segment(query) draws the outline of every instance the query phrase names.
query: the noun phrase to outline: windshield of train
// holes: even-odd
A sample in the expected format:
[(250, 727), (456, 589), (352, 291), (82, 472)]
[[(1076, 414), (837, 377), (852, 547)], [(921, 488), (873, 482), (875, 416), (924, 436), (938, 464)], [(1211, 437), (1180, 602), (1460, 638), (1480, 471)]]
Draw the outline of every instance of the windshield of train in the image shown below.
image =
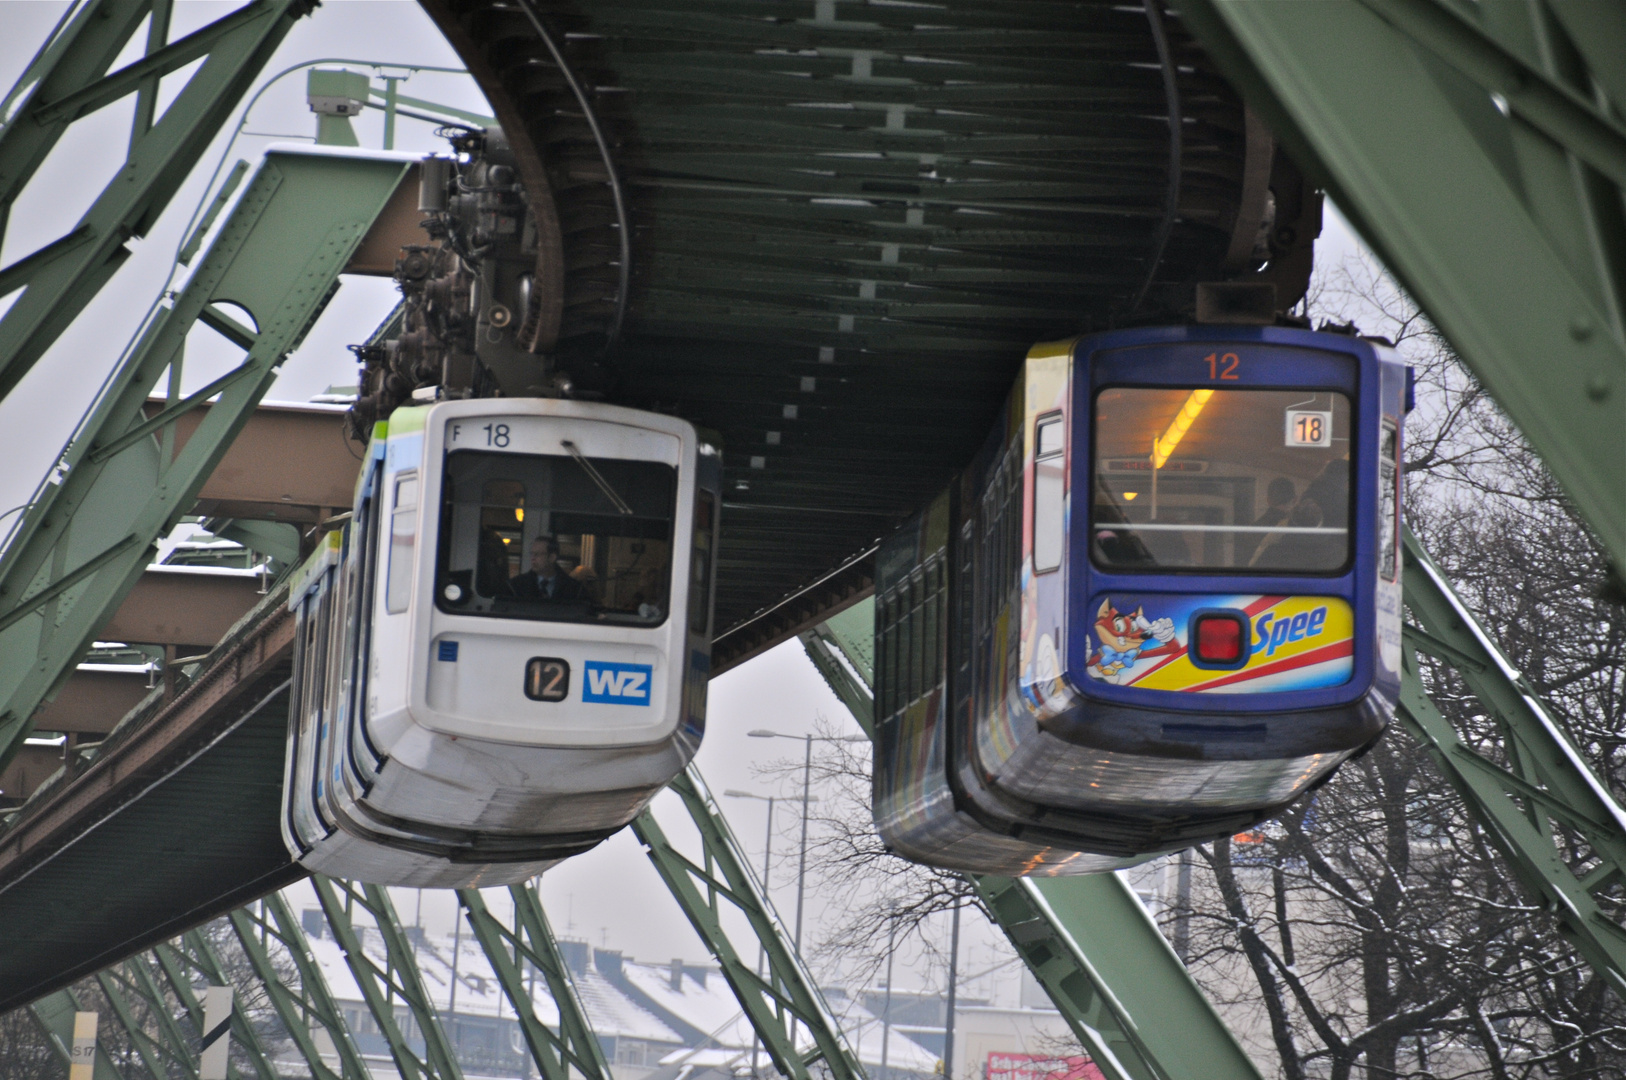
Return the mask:
[(1344, 393), (1254, 389), (1108, 388), (1096, 397), (1091, 555), (1099, 567), (1117, 570), (1190, 569), (1250, 572), (1333, 573), (1344, 569), (1350, 553), (1350, 403)]
[(663, 463), (566, 455), (536, 455), (457, 451), (446, 457), (436, 579), (436, 603), (447, 612), (540, 620), (655, 625), (668, 617), (676, 471)]

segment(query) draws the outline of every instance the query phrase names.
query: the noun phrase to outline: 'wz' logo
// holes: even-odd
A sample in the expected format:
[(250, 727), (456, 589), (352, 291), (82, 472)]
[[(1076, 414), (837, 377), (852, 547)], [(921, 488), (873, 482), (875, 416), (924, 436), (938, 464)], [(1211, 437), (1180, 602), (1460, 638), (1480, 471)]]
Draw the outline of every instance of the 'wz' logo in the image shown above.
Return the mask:
[(586, 684), (583, 690), (583, 701), (590, 702), (646, 706), (650, 705), (650, 686), (652, 679), (652, 667), (648, 665), (587, 661), (585, 665)]

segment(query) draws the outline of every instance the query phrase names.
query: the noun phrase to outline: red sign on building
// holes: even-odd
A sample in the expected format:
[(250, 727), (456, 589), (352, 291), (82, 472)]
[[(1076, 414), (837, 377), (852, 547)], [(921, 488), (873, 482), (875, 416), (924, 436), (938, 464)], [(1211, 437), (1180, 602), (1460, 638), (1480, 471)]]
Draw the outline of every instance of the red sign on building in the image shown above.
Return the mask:
[(1014, 1053), (993, 1052), (987, 1055), (984, 1073), (985, 1080), (1105, 1080), (1103, 1072), (1086, 1056), (1059, 1057)]

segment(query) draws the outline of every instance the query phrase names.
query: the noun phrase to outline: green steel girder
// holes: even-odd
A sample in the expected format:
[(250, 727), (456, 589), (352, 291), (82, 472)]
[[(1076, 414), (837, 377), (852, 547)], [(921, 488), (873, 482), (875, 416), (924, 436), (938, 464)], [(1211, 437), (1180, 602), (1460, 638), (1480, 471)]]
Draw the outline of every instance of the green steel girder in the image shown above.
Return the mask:
[[(403, 162), (272, 152), (267, 156), (179, 297), (160, 312), (118, 369), (46, 482), (42, 483), (0, 558), (0, 765), (10, 758), (30, 728), (32, 713), (61, 687), (103, 623), (143, 572), (154, 540), (176, 524), (270, 385), (283, 358), (299, 343), (336, 288), (336, 278), (407, 170)], [(186, 334), (200, 320), (246, 348), (242, 364), (183, 400), (176, 400)], [(180, 452), (171, 458), (173, 421), (214, 394), (220, 395)], [(142, 408), (165, 370), (170, 370), (171, 403), (149, 421)], [(254, 327), (241, 327), (215, 305), (233, 303), (249, 311)]]
[(71, 123), (64, 118), (23, 124), (35, 103), (59, 100), (101, 79), (152, 8), (150, 0), (97, 0), (70, 9), (0, 104), (0, 239), (9, 209)]
[[(413, 951), (385, 889), (375, 885), (354, 883), (313, 875), (310, 879), (327, 921), (363, 998), (389, 1045), (395, 1065), (402, 1080), (462, 1080), (462, 1071), (417, 969)], [(369, 916), (387, 954), (382, 968), (364, 949), (361, 930), (352, 919), (357, 906)], [(413, 1050), (394, 1013), (394, 1003), (398, 998), (407, 1008), (425, 1047), (421, 1055)]]
[[(200, 1038), (206, 1030), (204, 1004), (192, 988), (191, 973), (196, 972), (214, 986), (233, 986), (216, 951), (200, 929), (192, 929), (176, 941), (159, 945), (153, 952)], [(277, 1080), (277, 1075), (263, 1044), (242, 1010), (243, 996), (234, 993), (230, 1023), (233, 1045), (246, 1053), (259, 1080)], [(234, 1076), (240, 1075), (234, 1065), (229, 1070)]]
[[(1468, 805), (1523, 886), (1544, 901), (1557, 920), (1561, 935), (1626, 999), (1626, 930), (1619, 922), (1621, 886), (1626, 885), (1626, 813), (1533, 690), (1455, 594), (1442, 572), (1408, 530), (1405, 536), (1404, 599), (1417, 625), (1406, 626), (1400, 718), (1409, 732), (1423, 744)], [(1453, 667), (1496, 724), (1501, 746), (1476, 745), (1465, 740), (1428, 697), (1418, 674), (1418, 651)], [(1599, 899), (1604, 890), (1615, 890), (1614, 902), (1606, 907)]]
[[(194, 1074), (184, 1041), (173, 1045), (167, 1037), (169, 1030), (160, 1022), (160, 1036), (154, 1037), (136, 1014), (128, 998), (132, 995), (146, 1003), (150, 1013), (155, 1005), (147, 997), (144, 986), (134, 985), (137, 977), (133, 966), (141, 963), (141, 958), (133, 958), (97, 973), (97, 982), (148, 1074), (154, 1080), (171, 1080), (170, 1063)], [(167, 1003), (159, 1002), (159, 1006), (167, 1017)]]
[[(1097, 1065), (1113, 1080), (1259, 1080), (1260, 1074), (1167, 943), (1134, 892), (1116, 873), (1077, 877), (1033, 879), (964, 875)], [(873, 599), (867, 599), (800, 635), (809, 658), (864, 730), (873, 737)]]
[(134, 138), (125, 164), (70, 232), (0, 271), (0, 293), (24, 290), (0, 320), (0, 398), (9, 393), (129, 255), (127, 240), (145, 235), (294, 23), (312, 7), (308, 0), (257, 0), (183, 40), (162, 48), (110, 77), (102, 74), (151, 5), (141, 0), (94, 0), (42, 53), (8, 96), (12, 111), (0, 137), (0, 207), (8, 208), (72, 120), (118, 97), (141, 91), (153, 78), (202, 56), (204, 60), (157, 122)]
[[(791, 938), (766, 899), (740, 847), (697, 771), (692, 767), (669, 785), (682, 801), (701, 838), (702, 860), (698, 865), (674, 848), (648, 809), (631, 825), (665, 884), (716, 961), (779, 1072), (792, 1080), (812, 1080), (817, 1074), (810, 1068), (821, 1060), (831, 1080), (864, 1080), (865, 1074), (802, 961), (789, 942)], [(744, 915), (766, 956), (768, 974), (765, 981), (742, 957), (723, 925), (721, 902), (726, 902)], [(795, 1049), (796, 1024), (806, 1028), (815, 1045), (804, 1056)]]
[[(229, 916), (243, 950), (277, 1014), (310, 1069), (312, 1080), (370, 1080), (370, 1075), (339, 1008), (309, 948), (303, 929), (279, 891), (258, 900), (258, 910), (253, 906), (236, 909)], [(299, 989), (289, 987), (273, 961), (270, 944), (273, 940), (280, 944), (294, 965)], [(313, 1022), (326, 1030), (341, 1071), (335, 1072), (326, 1064), (312, 1029)]]
[(1454, 0), (1330, 0), (1317, 4), (1175, 0), (1185, 22), (1258, 110), (1267, 115), (1303, 166), (1317, 170), (1338, 203), (1539, 452), (1604, 544), (1618, 569), (1626, 567), (1626, 501), (1620, 498), (1622, 469), (1626, 466), (1626, 218), (1621, 189), (1626, 182), (1626, 68), (1626, 9), (1618, 4), (1546, 0), (1471, 4)]
[[(65, 1073), (72, 1061), (70, 1051), (72, 1045), (75, 1013), (84, 1010), (72, 990), (64, 989), (47, 995), (30, 1004), (27, 1008), (44, 1033), (51, 1048), (61, 1062)], [(98, 1050), (93, 1063), (93, 1080), (125, 1080), (98, 1042)]]
[[(543, 1080), (570, 1080), (573, 1075), (589, 1080), (611, 1080), (611, 1069), (582, 1007), (571, 976), (558, 948), (534, 888), (517, 884), (509, 889), (514, 905), (514, 926), (504, 926), (485, 904), (479, 889), (458, 889), (458, 897), (475, 936), (515, 1014), (528, 1047)], [(525, 963), (542, 973), (560, 1017), (557, 1035), (537, 1017), (523, 976)]]

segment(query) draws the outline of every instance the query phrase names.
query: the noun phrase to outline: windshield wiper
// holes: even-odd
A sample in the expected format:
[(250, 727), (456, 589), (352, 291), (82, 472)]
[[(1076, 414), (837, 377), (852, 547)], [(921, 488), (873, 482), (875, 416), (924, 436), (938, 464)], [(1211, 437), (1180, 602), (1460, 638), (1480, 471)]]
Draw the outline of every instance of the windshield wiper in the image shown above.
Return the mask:
[(629, 516), (635, 514), (633, 509), (597, 470), (571, 440), (561, 440), (561, 444), (600, 489), (606, 495), (621, 514)]

